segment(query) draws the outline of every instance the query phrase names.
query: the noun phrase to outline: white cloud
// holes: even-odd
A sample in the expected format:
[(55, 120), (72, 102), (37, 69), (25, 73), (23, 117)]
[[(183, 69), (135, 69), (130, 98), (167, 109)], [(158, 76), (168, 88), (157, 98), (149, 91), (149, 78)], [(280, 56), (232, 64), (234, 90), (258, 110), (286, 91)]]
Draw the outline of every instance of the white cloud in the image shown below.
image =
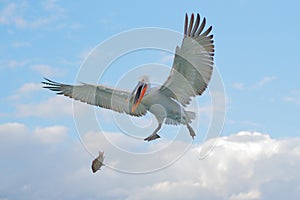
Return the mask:
[[(86, 117), (87, 113), (89, 113), (93, 111), (94, 107), (91, 106), (80, 102), (75, 101), (72, 99), (59, 95), (53, 94), (55, 95), (43, 101), (38, 102), (34, 101), (29, 103), (15, 103), (15, 106), (16, 110), (14, 114), (15, 116), (20, 117), (37, 117), (49, 119), (49, 118), (72, 117), (74, 112), (79, 113), (77, 114), (81, 117)], [(22, 94), (18, 95), (12, 96), (15, 100), (20, 99), (20, 96), (25, 96), (25, 94)], [(32, 89), (36, 89), (34, 88), (29, 88)], [(26, 94), (27, 96), (29, 93)]]
[(233, 88), (240, 90), (244, 90), (245, 88), (244, 84), (242, 83), (235, 82), (234, 84), (233, 82)]
[(18, 93), (30, 93), (34, 92), (39, 91), (42, 89), (42, 84), (40, 83), (27, 83), (23, 85), (19, 88)]
[(55, 118), (61, 116), (70, 116), (73, 114), (72, 107), (72, 102), (70, 99), (61, 97), (62, 96), (54, 96), (44, 101), (37, 103), (16, 104), (16, 115), (20, 117), (29, 117), (31, 116), (49, 118), (53, 117)]
[[(16, 90), (14, 94), (6, 98), (6, 100), (10, 100), (12, 105), (16, 108), (14, 113), (1, 113), (0, 111), (0, 116), (4, 116), (27, 117), (52, 118), (69, 117), (73, 117), (73, 113), (76, 112), (81, 117), (85, 117), (87, 113), (93, 111), (94, 107), (96, 110), (97, 108), (92, 106), (72, 99), (61, 95), (56, 95), (56, 93), (47, 89), (44, 89), (42, 83), (26, 83)], [(106, 115), (107, 109), (106, 112), (98, 112), (101, 119)], [(39, 97), (45, 95), (50, 93), (51, 97), (46, 99)], [(111, 118), (111, 115), (108, 116)]]
[(14, 3), (11, 3), (7, 5), (0, 11), (0, 23), (4, 24), (8, 24), (10, 21), (14, 12), (15, 12), (16, 6)]
[[(273, 139), (268, 135), (264, 135), (260, 133), (241, 132), (241, 133), (227, 137), (221, 138), (212, 152), (206, 159), (199, 161), (194, 160), (190, 153), (198, 148), (202, 148), (209, 144), (210, 141), (199, 147), (196, 147), (183, 156), (184, 157), (168, 170), (172, 174), (169, 178), (163, 177), (160, 179), (166, 181), (155, 182), (150, 186), (141, 187), (134, 195), (129, 195), (129, 199), (148, 199), (161, 197), (164, 199), (180, 199), (184, 198), (191, 199), (197, 199), (201, 198), (208, 199), (270, 199), (269, 196), (276, 198), (274, 194), (279, 188), (264, 191), (263, 188), (268, 187), (273, 182), (290, 182), (293, 191), (297, 189), (293, 185), (295, 180), (299, 185), (300, 179), (300, 175), (294, 176), (292, 171), (297, 171), (296, 166), (300, 164), (299, 160), (290, 161), (298, 154), (299, 150), (295, 154), (290, 152), (292, 149), (299, 149), (298, 144), (299, 146), (300, 139), (278, 140)], [(283, 192), (288, 199), (296, 199), (289, 195), (289, 191), (278, 190), (278, 193)], [(280, 167), (284, 163), (290, 166), (285, 168)], [(177, 180), (169, 180), (173, 178), (175, 175)]]
[(24, 135), (27, 134), (28, 131), (26, 126), (23, 124), (15, 122), (12, 123), (0, 124), (0, 133), (5, 133), (9, 136), (14, 137), (17, 139), (18, 139), (20, 135)]
[[(5, 137), (4, 141), (5, 140), (7, 140), (10, 142), (15, 141), (26, 142), (24, 141), (19, 141), (22, 140), (26, 140), (27, 137), (29, 141), (36, 139), (42, 142), (47, 143), (56, 143), (61, 142), (66, 138), (67, 128), (63, 126), (57, 126), (59, 125), (44, 127), (38, 127), (36, 128), (32, 131), (25, 125), (21, 123), (13, 122), (12, 123), (0, 124), (0, 136)], [(5, 144), (8, 145), (10, 144)]]
[(238, 90), (253, 89), (261, 88), (271, 82), (277, 79), (277, 77), (275, 76), (266, 76), (264, 77), (260, 80), (258, 82), (247, 85), (241, 82), (234, 82), (232, 85), (233, 88)]
[(284, 97), (284, 100), (289, 102), (293, 102), (299, 105), (300, 105), (300, 99), (296, 98), (298, 97), (286, 96), (288, 97)]
[(284, 100), (288, 102), (292, 102), (298, 105), (300, 105), (300, 91), (294, 91), (288, 96), (284, 97)]
[(258, 82), (257, 82), (256, 86), (258, 87), (262, 87), (268, 83), (277, 79), (277, 77), (275, 76), (267, 76), (265, 77), (261, 80)]
[(58, 143), (62, 141), (66, 138), (67, 130), (67, 128), (63, 126), (52, 126), (50, 127), (39, 127), (34, 130), (34, 136), (38, 138), (40, 140), (45, 143)]
[[(22, 124), (16, 123), (0, 124), (0, 153), (2, 158), (0, 162), (1, 169), (0, 174), (2, 178), (0, 185), (0, 193), (7, 199), (21, 195), (23, 200), (37, 197), (44, 199), (53, 199), (57, 198), (70, 199), (173, 199), (229, 199), (234, 200), (243, 199), (298, 199), (300, 194), (299, 188), (300, 184), (300, 174), (298, 173), (300, 165), (300, 138), (275, 139), (266, 134), (245, 131), (234, 135), (221, 137), (211, 154), (203, 160), (198, 159), (199, 151), (213, 143), (215, 139), (211, 139), (203, 144), (195, 144), (178, 160), (171, 166), (149, 174), (133, 175), (116, 172), (105, 166), (96, 175), (91, 172), (90, 165), (93, 158), (82, 146), (80, 142), (74, 141), (68, 143), (67, 148), (62, 147), (53, 149), (49, 143), (45, 143), (33, 136), (36, 129), (31, 129)], [(83, 135), (83, 141), (88, 149), (96, 154), (98, 150), (105, 150), (105, 163), (110, 166), (140, 168), (158, 165), (182, 150), (183, 141), (170, 144), (171, 148), (166, 151), (160, 150), (157, 154), (153, 153), (138, 154), (141, 148), (148, 150), (160, 149), (162, 143), (168, 144), (169, 141), (161, 140), (157, 142), (147, 143), (138, 140), (132, 141), (127, 136), (117, 133), (104, 133), (90, 132)], [(121, 150), (113, 145), (127, 145), (136, 153), (125, 156), (116, 153)], [(104, 143), (105, 137), (110, 137), (112, 144)], [(46, 131), (59, 128), (39, 129)], [(25, 137), (20, 137), (20, 132), (24, 132)], [(10, 132), (5, 132), (9, 128)], [(136, 159), (131, 159), (132, 155)], [(58, 132), (66, 132), (62, 130)]]
[[(49, 0), (43, 4), (39, 5), (40, 4), (35, 4), (34, 8), (33, 5), (25, 1), (17, 3), (9, 3), (3, 7), (0, 11), (0, 23), (2, 24), (9, 25), (13, 25), (17, 27), (18, 28), (35, 28), (40, 27), (49, 23), (56, 20), (63, 15), (64, 10), (55, 2), (57, 1)], [(26, 16), (32, 16), (27, 14), (31, 12), (35, 9), (43, 10), (42, 15), (43, 16), (38, 16), (34, 18), (30, 18)]]
[(24, 42), (14, 42), (12, 43), (12, 47), (17, 48), (19, 48), (31, 46), (31, 43), (30, 42), (26, 42), (22, 41)]
[(43, 2), (44, 8), (49, 11), (53, 11), (57, 13), (63, 13), (64, 11), (64, 10), (58, 3), (57, 4), (58, 0), (47, 0)]
[(38, 92), (42, 90), (42, 84), (40, 83), (26, 83), (20, 87), (13, 95), (6, 98), (6, 99), (16, 101), (24, 100), (23, 101), (26, 99), (26, 100), (32, 98), (34, 93)]
[(47, 77), (62, 76), (66, 73), (66, 69), (56, 68), (48, 65), (38, 64), (40, 65), (35, 65), (31, 66), (31, 69), (41, 74), (42, 76)]
[(29, 62), (29, 60), (9, 60), (7, 61), (0, 61), (0, 70), (3, 69), (11, 68), (22, 67), (28, 64)]
[(230, 197), (230, 200), (250, 200), (259, 199), (261, 198), (260, 193), (258, 190), (254, 190), (247, 192), (243, 193), (235, 194)]

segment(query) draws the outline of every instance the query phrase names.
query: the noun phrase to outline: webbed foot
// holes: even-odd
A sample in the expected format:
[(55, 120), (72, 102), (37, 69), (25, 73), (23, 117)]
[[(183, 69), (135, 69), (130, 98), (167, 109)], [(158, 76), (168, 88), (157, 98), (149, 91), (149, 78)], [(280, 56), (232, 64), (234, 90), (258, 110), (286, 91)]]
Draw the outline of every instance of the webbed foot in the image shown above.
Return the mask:
[(161, 137), (157, 134), (151, 134), (151, 135), (144, 139), (144, 141), (148, 141), (149, 142), (156, 139), (160, 138)]
[(187, 127), (189, 131), (192, 138), (193, 140), (196, 135), (194, 131), (190, 125), (187, 125)]

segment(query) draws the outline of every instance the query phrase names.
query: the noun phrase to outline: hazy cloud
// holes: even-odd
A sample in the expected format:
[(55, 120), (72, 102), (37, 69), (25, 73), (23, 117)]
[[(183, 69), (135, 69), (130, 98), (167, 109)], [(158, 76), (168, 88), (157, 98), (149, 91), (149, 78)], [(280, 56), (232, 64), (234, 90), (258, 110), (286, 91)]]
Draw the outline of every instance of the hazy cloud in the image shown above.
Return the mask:
[(267, 76), (263, 78), (263, 79), (256, 83), (257, 88), (258, 87), (261, 87), (272, 81), (276, 80), (278, 78), (275, 76)]
[(48, 65), (38, 64), (39, 65), (35, 65), (31, 66), (31, 69), (41, 74), (42, 76), (47, 77), (63, 76), (66, 72), (66, 69), (64, 69), (53, 67)]
[(237, 83), (233, 83), (233, 88), (240, 90), (246, 89), (245, 88), (245, 87), (243, 83), (241, 83), (235, 82)]
[(239, 82), (234, 82), (232, 85), (233, 88), (239, 90), (251, 89), (260, 88), (273, 81), (277, 79), (277, 77), (275, 76), (266, 76), (264, 77), (260, 80), (255, 83), (246, 85), (245, 83)]
[(0, 59), (0, 70), (3, 69), (11, 68), (22, 67), (28, 64), (29, 62), (29, 60), (13, 60), (1, 61)]
[(42, 84), (40, 83), (26, 83), (20, 87), (13, 95), (6, 97), (6, 99), (16, 101), (21, 101), (26, 99), (26, 101), (27, 101), (33, 97), (33, 94), (42, 90)]
[(16, 115), (20, 117), (28, 117), (32, 116), (39, 117), (46, 117), (44, 118), (53, 117), (68, 116), (72, 116), (73, 111), (72, 108), (72, 102), (70, 99), (59, 97), (61, 96), (54, 96), (44, 101), (40, 102), (24, 103), (20, 103), (16, 105)]
[(32, 12), (30, 3), (29, 3), (25, 1), (15, 3), (13, 2), (6, 4), (0, 11), (0, 23), (2, 24), (9, 25), (13, 25), (17, 27), (18, 28), (36, 28), (42, 26), (51, 22), (57, 19), (62, 15), (64, 11), (57, 3), (57, 1), (49, 0), (39, 6), (40, 8), (38, 9), (42, 10), (41, 15), (34, 18), (30, 18), (26, 16), (32, 16), (27, 14), (28, 13)]
[(292, 102), (298, 105), (300, 105), (300, 91), (294, 91), (288, 96), (284, 97), (284, 100), (288, 102)]
[(42, 84), (40, 83), (27, 83), (23, 85), (19, 88), (18, 93), (30, 93), (34, 92), (39, 91), (42, 89)]
[(261, 195), (259, 191), (258, 190), (255, 190), (251, 191), (243, 193), (242, 192), (238, 194), (234, 194), (228, 199), (233, 200), (251, 200), (260, 199), (261, 197)]
[[(87, 112), (92, 112), (95, 107), (76, 101), (70, 98), (67, 98), (61, 95), (57, 95), (56, 93), (43, 88), (43, 83), (35, 83), (26, 83), (14, 92), (13, 95), (6, 97), (6, 100), (15, 107), (15, 111), (11, 113), (0, 113), (0, 116), (8, 115), (18, 117), (37, 117), (46, 119), (51, 118), (72, 117), (74, 112), (79, 113), (80, 117), (86, 117)], [(101, 109), (98, 113), (101, 119), (103, 119), (107, 112), (112, 112), (107, 110)], [(45, 99), (40, 97), (48, 94), (50, 97)], [(109, 115), (110, 119), (113, 116)]]
[(34, 130), (34, 136), (36, 137), (40, 140), (45, 143), (57, 143), (63, 141), (66, 137), (67, 132), (67, 128), (63, 126), (59, 126), (55, 125), (57, 126), (43, 127), (39, 127)]
[(31, 43), (29, 42), (23, 42), (25, 41), (21, 42), (20, 41), (18, 42), (13, 42), (12, 45), (13, 48), (19, 48), (31, 46)]

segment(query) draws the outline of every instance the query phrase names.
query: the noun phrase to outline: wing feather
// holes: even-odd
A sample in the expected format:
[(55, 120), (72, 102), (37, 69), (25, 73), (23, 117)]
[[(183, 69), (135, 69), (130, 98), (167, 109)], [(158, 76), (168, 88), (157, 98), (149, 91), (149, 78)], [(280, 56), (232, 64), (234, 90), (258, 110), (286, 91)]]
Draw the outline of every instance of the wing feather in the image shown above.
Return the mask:
[(197, 32), (196, 31), (196, 35), (199, 35), (203, 30), (206, 24), (206, 18), (204, 18)]
[(192, 35), (191, 34), (191, 31), (193, 27), (194, 19), (194, 14), (192, 14), (191, 17), (189, 26), (188, 31), (188, 36)]
[(115, 111), (120, 113), (124, 113), (135, 116), (140, 116), (145, 115), (147, 111), (145, 106), (141, 102), (135, 111), (136, 112), (131, 112), (128, 100), (130, 93), (126, 91), (118, 90), (113, 89), (102, 85), (95, 85), (83, 83), (79, 85), (71, 85), (58, 83), (45, 78), (45, 81), (41, 82), (45, 85), (43, 87), (51, 90), (57, 92), (58, 95), (63, 95), (88, 104), (97, 106)]
[(212, 25), (204, 31), (206, 23), (206, 19), (204, 18), (200, 26), (200, 15), (198, 14), (194, 25), (194, 14), (192, 14), (190, 22), (188, 22), (188, 17), (186, 14), (184, 31), (185, 35), (182, 42), (181, 47), (177, 47), (176, 50), (172, 68), (171, 72), (168, 78), (165, 83), (161, 86), (160, 91), (164, 94), (179, 101), (184, 107), (190, 102), (191, 98), (197, 95), (201, 95), (205, 90), (211, 78), (214, 62), (214, 45), (213, 36), (214, 35), (210, 34), (212, 30)]
[(198, 13), (197, 16), (195, 24), (193, 30), (191, 34), (191, 36), (194, 36), (196, 31), (197, 31), (197, 30), (199, 26), (200, 20), (200, 16)]

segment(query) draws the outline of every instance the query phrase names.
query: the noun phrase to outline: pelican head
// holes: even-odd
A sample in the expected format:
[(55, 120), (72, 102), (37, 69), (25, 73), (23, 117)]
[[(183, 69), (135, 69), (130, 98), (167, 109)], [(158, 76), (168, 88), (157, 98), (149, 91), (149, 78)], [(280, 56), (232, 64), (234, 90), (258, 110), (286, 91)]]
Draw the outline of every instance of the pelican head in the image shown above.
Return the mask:
[(129, 98), (131, 100), (133, 100), (131, 108), (131, 112), (134, 112), (142, 100), (146, 92), (148, 87), (149, 87), (149, 83), (150, 81), (148, 76), (144, 75), (145, 76), (140, 77), (139, 81), (137, 85), (132, 92)]

